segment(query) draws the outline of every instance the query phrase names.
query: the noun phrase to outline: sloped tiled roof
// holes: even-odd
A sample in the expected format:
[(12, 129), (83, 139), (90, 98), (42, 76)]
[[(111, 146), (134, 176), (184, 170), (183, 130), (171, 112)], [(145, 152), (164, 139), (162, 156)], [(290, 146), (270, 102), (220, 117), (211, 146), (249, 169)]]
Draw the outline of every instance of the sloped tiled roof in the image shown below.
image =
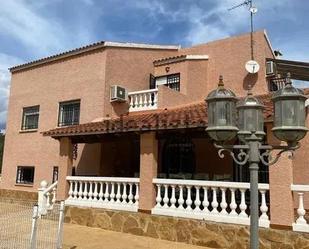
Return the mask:
[[(194, 103), (180, 106), (173, 108), (130, 113), (122, 116), (118, 118), (114, 118), (98, 122), (94, 122), (72, 126), (53, 129), (48, 131), (43, 132), (43, 136), (60, 137), (66, 136), (85, 135), (98, 134), (119, 133), (133, 131), (160, 130), (173, 129), (207, 127), (207, 115), (206, 106), (204, 101)], [(272, 121), (273, 109), (273, 105), (271, 99), (271, 94), (266, 94), (264, 95), (257, 96), (265, 106), (264, 113), (264, 117), (266, 122)], [(305, 94), (309, 95), (309, 89), (305, 89)]]

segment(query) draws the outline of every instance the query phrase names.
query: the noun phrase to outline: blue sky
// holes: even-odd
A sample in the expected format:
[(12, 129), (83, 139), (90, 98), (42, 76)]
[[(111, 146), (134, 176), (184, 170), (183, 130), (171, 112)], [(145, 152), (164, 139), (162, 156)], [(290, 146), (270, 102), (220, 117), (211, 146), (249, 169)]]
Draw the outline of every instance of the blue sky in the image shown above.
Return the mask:
[[(249, 31), (249, 18), (248, 10), (242, 7), (229, 12), (228, 8), (243, 1), (239, 0), (12, 0), (6, 1), (2, 0), (0, 9), (0, 129), (5, 124), (10, 75), (7, 70), (8, 67), (101, 40), (166, 44), (179, 44), (185, 47), (218, 39)], [(255, 29), (266, 29), (274, 49), (280, 49), (283, 53), (285, 59), (309, 61), (309, 32), (308, 25), (309, 1), (301, 0), (253, 0), (259, 10), (255, 17)]]

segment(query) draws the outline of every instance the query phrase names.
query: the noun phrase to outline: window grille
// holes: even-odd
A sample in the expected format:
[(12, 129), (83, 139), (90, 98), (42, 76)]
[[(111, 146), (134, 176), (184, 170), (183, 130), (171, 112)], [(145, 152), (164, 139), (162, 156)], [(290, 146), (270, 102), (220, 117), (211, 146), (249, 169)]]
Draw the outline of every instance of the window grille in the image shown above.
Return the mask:
[(33, 106), (31, 107), (27, 107), (23, 108), (23, 112), (22, 125), (21, 129), (24, 130), (32, 129), (36, 129), (38, 128), (39, 114), (39, 106)]
[(80, 101), (73, 101), (69, 102), (64, 102), (60, 103), (59, 108), (59, 113), (58, 126), (66, 126), (79, 124), (80, 108)]
[(35, 168), (32, 166), (18, 166), (17, 169), (16, 183), (21, 184), (33, 184), (34, 178), (34, 174)]
[(175, 74), (167, 76), (167, 86), (172, 89), (178, 91), (180, 91), (180, 74)]

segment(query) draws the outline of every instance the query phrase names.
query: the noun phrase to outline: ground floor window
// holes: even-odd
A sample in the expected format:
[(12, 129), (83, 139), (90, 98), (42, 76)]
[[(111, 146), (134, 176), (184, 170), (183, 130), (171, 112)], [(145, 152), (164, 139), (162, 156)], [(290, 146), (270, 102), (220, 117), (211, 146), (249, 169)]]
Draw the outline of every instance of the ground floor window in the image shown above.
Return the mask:
[(34, 178), (34, 174), (35, 168), (32, 166), (18, 166), (17, 168), (17, 172), (16, 183), (21, 184), (33, 184)]
[(58, 173), (59, 169), (58, 166), (54, 166), (53, 168), (53, 172), (52, 183), (56, 182), (57, 180), (58, 182)]

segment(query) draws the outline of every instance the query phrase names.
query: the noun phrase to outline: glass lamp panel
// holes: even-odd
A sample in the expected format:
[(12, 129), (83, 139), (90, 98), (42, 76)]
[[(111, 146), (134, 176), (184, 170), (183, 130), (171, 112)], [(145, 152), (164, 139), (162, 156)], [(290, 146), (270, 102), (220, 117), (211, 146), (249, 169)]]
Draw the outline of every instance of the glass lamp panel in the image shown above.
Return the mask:
[(282, 124), (281, 119), (282, 121), (282, 113), (281, 115), (282, 106), (281, 101), (277, 101), (276, 103), (275, 101), (275, 126), (281, 126)]
[(246, 109), (244, 115), (246, 118), (246, 125), (245, 130), (248, 131), (257, 131), (257, 119), (256, 110), (254, 109)]
[(238, 118), (238, 126), (241, 132), (242, 131), (245, 129), (245, 126), (244, 113), (242, 108), (240, 111), (239, 109)]
[(212, 102), (208, 104), (208, 126), (212, 126), (214, 125), (215, 109), (215, 104), (216, 103)]
[(298, 107), (299, 113), (299, 123), (298, 125), (300, 126), (304, 126), (305, 128), (306, 124), (306, 117), (305, 102), (303, 101), (298, 101), (299, 109)]
[(228, 103), (225, 101), (218, 101), (217, 104), (217, 116), (216, 125), (219, 126), (226, 126), (228, 125), (229, 109)]
[(282, 100), (282, 115), (283, 113), (282, 119), (283, 123), (281, 124), (284, 126), (297, 126), (298, 124), (298, 113), (297, 106), (298, 108), (297, 101), (298, 100)]
[(264, 119), (263, 112), (260, 108), (257, 112), (258, 112), (258, 130), (260, 131), (264, 131)]

